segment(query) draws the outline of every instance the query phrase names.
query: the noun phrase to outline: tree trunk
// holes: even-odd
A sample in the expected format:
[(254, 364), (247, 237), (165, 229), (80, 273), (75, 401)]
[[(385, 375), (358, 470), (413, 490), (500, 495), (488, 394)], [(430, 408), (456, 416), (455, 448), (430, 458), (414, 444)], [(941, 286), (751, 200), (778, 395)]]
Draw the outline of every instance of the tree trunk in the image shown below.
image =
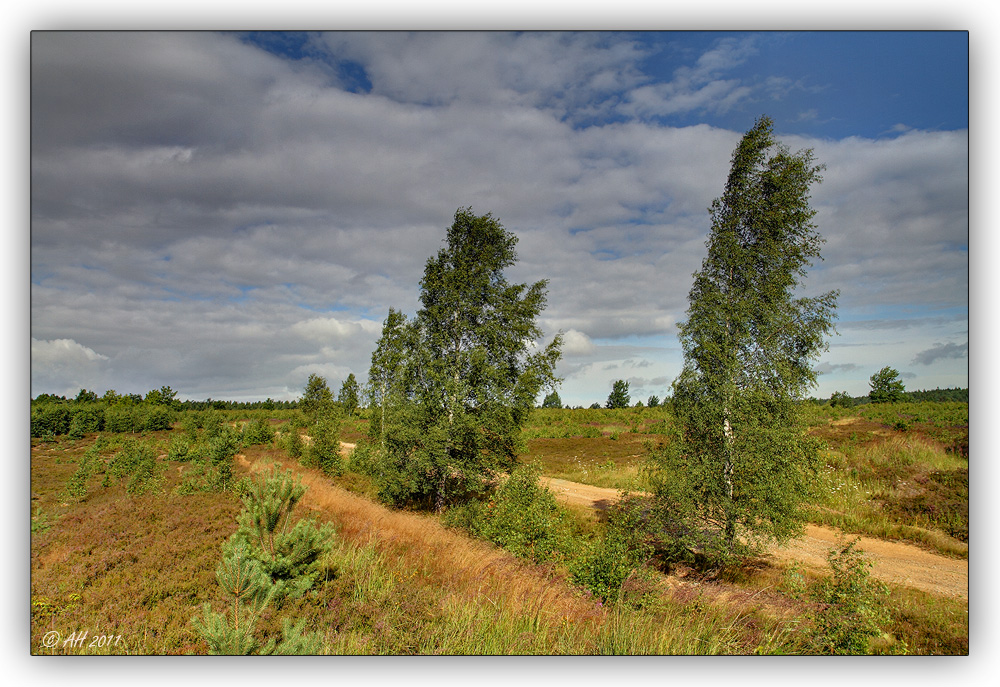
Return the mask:
[(727, 502), (727, 507), (725, 515), (725, 538), (727, 549), (731, 552), (734, 546), (736, 533), (735, 520), (735, 515), (732, 507), (734, 495), (733, 476), (733, 447), (734, 439), (733, 432), (729, 417), (729, 411), (728, 406), (724, 411), (724, 437), (725, 443), (723, 469), (723, 477)]

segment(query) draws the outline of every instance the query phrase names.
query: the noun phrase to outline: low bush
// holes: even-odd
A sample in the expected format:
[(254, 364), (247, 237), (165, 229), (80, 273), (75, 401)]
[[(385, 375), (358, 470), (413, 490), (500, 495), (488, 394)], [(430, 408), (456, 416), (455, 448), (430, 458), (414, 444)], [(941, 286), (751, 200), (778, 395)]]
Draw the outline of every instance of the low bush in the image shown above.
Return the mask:
[(310, 429), (311, 442), (304, 452), (302, 463), (306, 466), (320, 469), (329, 476), (335, 476), (341, 474), (343, 470), (340, 452), (340, 442), (339, 438), (340, 428), (338, 421), (328, 417), (319, 419)]
[(446, 512), (445, 521), (449, 525), (462, 527), (479, 537), (489, 540), (516, 555), (537, 562), (565, 559), (575, 553), (577, 547), (571, 516), (557, 504), (552, 493), (539, 484), (540, 468), (536, 463), (519, 467), (494, 490), (485, 503), (475, 500)]
[(816, 652), (827, 654), (847, 654), (852, 655), (869, 653), (873, 640), (884, 635), (883, 627), (890, 621), (885, 603), (888, 598), (888, 587), (870, 576), (871, 563), (866, 561), (855, 540), (829, 551), (828, 560), (833, 575), (816, 580), (809, 590), (809, 597), (820, 606), (813, 616), (815, 627), (813, 642)]
[(250, 555), (257, 560), (274, 585), (274, 595), (278, 601), (299, 596), (309, 589), (320, 575), (329, 572), (321, 563), (321, 557), (330, 550), (334, 531), (330, 525), (317, 526), (313, 520), (301, 519), (290, 527), (290, 515), (306, 489), (287, 471), (283, 474), (276, 469), (258, 479), (243, 479), (238, 488), (245, 508), (237, 519), (238, 529), (232, 536), (228, 547), (244, 544), (249, 547)]
[(101, 431), (103, 427), (104, 417), (104, 413), (100, 406), (90, 406), (78, 407), (72, 414), (72, 416), (67, 433), (70, 438), (78, 439), (83, 437), (86, 433), (93, 433)]
[(266, 420), (259, 418), (255, 418), (244, 425), (242, 431), (242, 443), (244, 446), (259, 445), (267, 445), (272, 443), (275, 437), (275, 433)]
[(587, 589), (595, 596), (605, 601), (617, 601), (620, 597), (623, 584), (632, 576), (641, 575), (654, 550), (647, 535), (648, 526), (643, 511), (638, 505), (639, 501), (625, 499), (610, 510), (606, 530), (600, 538), (590, 542), (580, 556), (570, 563), (570, 570), (575, 582)]

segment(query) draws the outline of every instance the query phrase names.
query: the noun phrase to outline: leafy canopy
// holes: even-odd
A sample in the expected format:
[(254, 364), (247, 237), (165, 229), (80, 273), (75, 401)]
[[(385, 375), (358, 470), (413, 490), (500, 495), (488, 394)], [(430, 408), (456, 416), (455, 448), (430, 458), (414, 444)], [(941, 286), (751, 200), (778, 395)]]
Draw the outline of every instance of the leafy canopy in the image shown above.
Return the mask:
[(871, 376), (870, 381), (870, 391), (869, 398), (871, 403), (881, 403), (898, 402), (903, 400), (905, 391), (903, 382), (899, 378), (899, 371), (887, 366)]
[(446, 237), (447, 246), (427, 261), (421, 285), (421, 308), (412, 321), (391, 309), (372, 360), (369, 391), (379, 402), (376, 436), (383, 442), (388, 469), (382, 485), (382, 497), (396, 503), (432, 500), (437, 508), (484, 488), (492, 471), (508, 471), (516, 462), (520, 432), (542, 386), (555, 384), (554, 367), (560, 355), (561, 336), (542, 348), (537, 343), (543, 334), (536, 321), (546, 303), (546, 280), (528, 284), (509, 284), (503, 271), (516, 263), (516, 236), (506, 230), (490, 213), (479, 217), (466, 207), (457, 211)]
[(673, 403), (682, 432), (672, 447), (658, 456), (662, 469), (658, 486), (660, 497), (674, 504), (673, 513), (682, 513), (725, 538), (720, 550), (734, 552), (739, 531), (744, 542), (760, 537), (783, 540), (797, 532), (801, 518), (800, 506), (808, 494), (810, 469), (817, 449), (797, 427), (796, 404), (817, 381), (812, 362), (825, 348), (836, 304), (836, 291), (810, 298), (795, 295), (814, 259), (819, 258), (822, 240), (812, 222), (815, 212), (809, 205), (809, 188), (821, 178), (811, 150), (792, 153), (773, 138), (772, 121), (763, 116), (745, 135), (734, 152), (724, 194), (710, 205), (712, 225), (707, 256), (693, 279), (686, 321), (679, 324), (685, 366), (674, 384)]
[(617, 380), (613, 383), (613, 387), (605, 405), (609, 409), (619, 409), (629, 407), (630, 399), (629, 386), (628, 382), (621, 380)]

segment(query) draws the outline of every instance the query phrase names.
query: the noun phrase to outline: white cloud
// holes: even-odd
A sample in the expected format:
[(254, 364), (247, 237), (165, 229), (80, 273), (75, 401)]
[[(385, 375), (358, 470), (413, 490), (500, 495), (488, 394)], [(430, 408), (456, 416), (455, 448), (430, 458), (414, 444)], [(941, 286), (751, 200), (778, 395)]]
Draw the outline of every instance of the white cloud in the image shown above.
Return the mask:
[[(675, 323), (683, 319), (692, 275), (704, 258), (709, 203), (721, 193), (739, 132), (705, 125), (675, 128), (640, 120), (648, 114), (726, 109), (749, 97), (748, 87), (728, 73), (759, 48), (751, 41), (721, 41), (658, 84), (640, 70), (642, 47), (599, 34), (330, 34), (319, 39), (321, 52), (364, 64), (373, 92), (352, 94), (337, 87), (328, 64), (285, 61), (220, 34), (41, 34), (32, 37), (32, 332), (41, 341), (82, 341), (105, 358), (73, 363), (118, 390), (141, 392), (167, 383), (185, 396), (223, 398), (257, 388), (261, 395), (299, 394), (310, 369), (337, 378), (349, 370), (362, 379), (388, 307), (415, 312), (424, 263), (439, 249), (456, 207), (493, 212), (520, 240), (512, 281), (550, 280), (542, 323), (547, 335), (566, 331), (565, 386), (585, 398), (607, 381), (580, 361), (619, 364), (633, 356), (621, 343), (653, 336), (668, 351), (657, 360), (656, 378), (677, 374)], [(808, 290), (841, 289), (842, 343), (864, 343), (864, 359), (848, 360), (835, 348), (822, 361), (834, 367), (823, 380), (843, 387), (850, 363), (864, 382), (887, 332), (865, 334), (859, 321), (906, 319), (888, 307), (953, 318), (941, 327), (921, 320), (900, 365), (967, 326), (968, 286), (968, 132), (910, 132), (886, 140), (788, 138), (791, 148), (812, 147), (827, 169), (813, 197), (826, 260), (809, 275)], [(32, 374), (41, 391), (71, 387), (70, 366)], [(937, 358), (925, 374), (938, 374), (955, 360)], [(761, 88), (801, 88), (796, 84), (764, 80)]]
[(37, 395), (36, 388), (63, 395), (74, 395), (82, 388), (92, 388), (101, 383), (108, 368), (109, 357), (101, 354), (71, 339), (40, 340), (32, 337), (31, 342), (32, 381), (33, 395)]
[(373, 335), (378, 336), (381, 331), (381, 323), (369, 320), (351, 321), (343, 321), (333, 317), (326, 318), (314, 318), (298, 322), (291, 326), (291, 330), (306, 339), (313, 341), (326, 342), (331, 341), (344, 342), (360, 336), (367, 341)]
[(564, 333), (562, 351), (565, 356), (586, 356), (594, 352), (596, 348), (592, 340), (585, 334), (574, 329), (570, 329)]

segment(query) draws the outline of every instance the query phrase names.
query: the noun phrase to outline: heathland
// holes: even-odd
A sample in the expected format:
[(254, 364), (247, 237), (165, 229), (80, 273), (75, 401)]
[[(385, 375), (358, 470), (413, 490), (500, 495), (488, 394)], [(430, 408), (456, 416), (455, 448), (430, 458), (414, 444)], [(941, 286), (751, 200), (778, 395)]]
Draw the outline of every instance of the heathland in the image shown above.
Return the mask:
[[(342, 409), (326, 425), (309, 423), (299, 408), (177, 409), (176, 403), (33, 400), (31, 454), (31, 651), (35, 654), (201, 654), (217, 651), (354, 654), (763, 654), (786, 653), (968, 654), (968, 403), (907, 401), (846, 407), (814, 402), (802, 403), (803, 431), (821, 443), (805, 538), (758, 556), (723, 564), (668, 558), (640, 536), (650, 456), (671, 439), (674, 419), (669, 405), (615, 409), (534, 409), (524, 426), (517, 469), (499, 475), (483, 497), (435, 511), (380, 503), (376, 436), (369, 430), (375, 409)], [(572, 497), (577, 484), (605, 490), (590, 500)], [(892, 562), (882, 545), (916, 553)], [(924, 584), (928, 564), (947, 585)]]

